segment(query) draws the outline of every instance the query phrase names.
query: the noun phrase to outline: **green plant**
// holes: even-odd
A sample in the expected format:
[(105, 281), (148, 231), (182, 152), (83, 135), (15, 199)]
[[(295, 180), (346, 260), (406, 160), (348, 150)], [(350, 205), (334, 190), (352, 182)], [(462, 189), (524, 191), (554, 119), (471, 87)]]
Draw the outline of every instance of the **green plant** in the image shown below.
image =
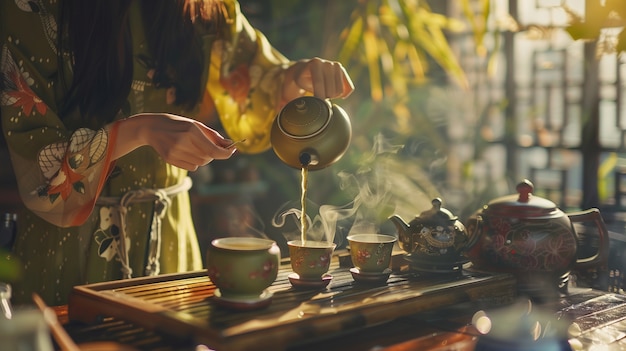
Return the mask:
[(0, 249), (0, 282), (6, 282), (10, 283), (15, 281), (19, 279), (21, 274), (21, 266), (17, 260), (8, 252), (4, 250)]
[(621, 53), (626, 52), (626, 6), (623, 0), (587, 0), (585, 14), (583, 15), (577, 13), (565, 5), (563, 6), (571, 19), (569, 24), (566, 29), (570, 36), (575, 40), (597, 41), (598, 46), (597, 53), (599, 55), (610, 53)]
[[(346, 100), (336, 101), (348, 110), (353, 121), (353, 139), (349, 152), (335, 165), (329, 169), (315, 172), (309, 179), (311, 186), (310, 198), (319, 203), (342, 204), (354, 194), (338, 190), (337, 173), (342, 170), (357, 173), (367, 169), (365, 155), (375, 154), (375, 140), (381, 135), (394, 143), (405, 146), (399, 166), (393, 170), (398, 173), (403, 163), (409, 163), (411, 168), (417, 167), (424, 176), (406, 178), (415, 184), (413, 195), (425, 188), (431, 197), (435, 188), (429, 178), (439, 176), (432, 174), (434, 164), (442, 168), (448, 148), (444, 116), (431, 108), (442, 101), (442, 93), (451, 82), (462, 89), (468, 89), (468, 80), (449, 41), (449, 36), (467, 28), (462, 21), (444, 15), (445, 9), (440, 8), (442, 3), (419, 0), (356, 0), (340, 1), (330, 0), (286, 2), (276, 0), (271, 1), (269, 19), (259, 18), (260, 28), (277, 48), (292, 59), (320, 56), (341, 61), (353, 78), (356, 88), (354, 94)], [(288, 187), (284, 181), (280, 181), (282, 189), (288, 198), (295, 199), (299, 196), (298, 174), (293, 174), (295, 182)], [(488, 12), (472, 17), (472, 28), (476, 33), (476, 40), (483, 40), (485, 26), (480, 24)], [(278, 176), (270, 164), (263, 172), (266, 180)], [(489, 0), (481, 0), (482, 6), (488, 8)], [(379, 161), (389, 159), (378, 155)], [(277, 166), (277, 170), (284, 171), (284, 167)]]
[(339, 60), (351, 68), (355, 79), (359, 80), (364, 72), (367, 72), (371, 99), (376, 102), (382, 101), (384, 96), (395, 98), (401, 104), (412, 86), (427, 83), (431, 62), (435, 62), (448, 73), (451, 78), (464, 88), (468, 86), (467, 79), (448, 42), (445, 31), (461, 31), (464, 27), (461, 22), (432, 11), (426, 1), (396, 0), (378, 0), (376, 1), (360, 1), (352, 12), (348, 26), (343, 30), (340, 36), (344, 41), (338, 56)]

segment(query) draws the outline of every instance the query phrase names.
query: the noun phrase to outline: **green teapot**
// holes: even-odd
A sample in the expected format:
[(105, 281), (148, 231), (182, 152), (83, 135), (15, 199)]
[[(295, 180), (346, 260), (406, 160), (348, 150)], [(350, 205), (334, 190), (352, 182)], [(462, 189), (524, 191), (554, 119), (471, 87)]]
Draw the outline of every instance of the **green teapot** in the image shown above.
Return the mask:
[(350, 120), (347, 114), (342, 108), (328, 100), (324, 100), (311, 96), (304, 96), (295, 99), (286, 104), (276, 117), (272, 125), (270, 139), (274, 152), (282, 162), (294, 168), (300, 169), (307, 166), (309, 170), (322, 169), (338, 161), (343, 155), (350, 144), (352, 132)]

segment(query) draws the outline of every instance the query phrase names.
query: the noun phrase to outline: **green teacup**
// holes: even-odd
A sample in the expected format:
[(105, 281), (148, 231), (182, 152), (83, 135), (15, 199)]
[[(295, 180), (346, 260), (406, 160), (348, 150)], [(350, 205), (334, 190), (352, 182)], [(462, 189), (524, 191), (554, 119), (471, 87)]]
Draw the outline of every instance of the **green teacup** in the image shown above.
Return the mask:
[(280, 250), (275, 241), (257, 238), (228, 237), (213, 240), (207, 251), (207, 272), (211, 280), (220, 291), (221, 296), (232, 298), (247, 298), (254, 299), (259, 297), (276, 279), (280, 261)]
[(397, 240), (395, 236), (379, 234), (355, 234), (347, 237), (349, 244), (351, 258), (354, 266), (362, 273), (381, 273), (390, 267), (391, 256), (394, 245)]
[(320, 280), (324, 274), (328, 272), (333, 252), (337, 244), (330, 242), (314, 241), (308, 240), (304, 241), (298, 240), (294, 240), (287, 243), (289, 249), (291, 265), (293, 272), (297, 273), (301, 280)]

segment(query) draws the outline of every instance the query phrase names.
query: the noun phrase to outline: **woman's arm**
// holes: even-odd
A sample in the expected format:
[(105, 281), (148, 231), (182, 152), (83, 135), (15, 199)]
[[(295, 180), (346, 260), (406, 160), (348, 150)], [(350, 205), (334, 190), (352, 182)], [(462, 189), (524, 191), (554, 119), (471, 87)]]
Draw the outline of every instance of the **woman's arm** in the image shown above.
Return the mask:
[(172, 114), (142, 114), (113, 123), (100, 129), (78, 128), (81, 118), (78, 111), (62, 116), (58, 115), (59, 103), (64, 97), (59, 68), (55, 19), (52, 14), (57, 13), (56, 3), (51, 3), (35, 12), (29, 7), (8, 1), (0, 3), (0, 112), (4, 137), (7, 143), (21, 198), (29, 209), (51, 223), (61, 227), (79, 225), (87, 219), (117, 159), (141, 146), (148, 145), (154, 148), (166, 161), (190, 171), (215, 159), (228, 158), (235, 150), (223, 148), (231, 142), (199, 122)]
[(72, 131), (67, 128), (57, 113), (36, 94), (33, 88), (46, 85), (45, 79), (35, 79), (42, 77), (36, 66), (23, 59), (19, 66), (6, 44), (0, 47), (0, 75), (2, 82), (0, 93), (0, 115), (2, 119), (2, 130), (6, 139), (22, 200), (29, 209), (51, 223), (62, 227), (79, 225), (85, 221), (90, 214), (116, 159), (125, 155), (141, 146), (150, 145), (168, 162), (185, 169), (194, 170), (214, 159), (226, 159), (236, 150), (224, 148), (232, 143), (201, 123), (184, 117), (168, 114), (142, 114), (113, 123), (99, 130), (82, 128)]
[[(234, 153), (235, 149), (226, 149), (233, 141), (224, 138), (214, 130), (195, 120), (180, 116), (169, 114), (143, 113), (115, 122), (117, 133), (113, 147), (111, 157), (114, 161), (141, 146), (148, 145), (155, 149), (166, 162), (183, 169), (194, 171), (200, 166), (206, 165), (214, 159), (227, 159)], [(114, 125), (110, 125), (107, 129), (111, 130)]]
[(307, 94), (323, 98), (345, 98), (353, 91), (354, 86), (343, 66), (339, 63), (318, 58), (296, 61), (290, 61), (274, 48), (263, 34), (251, 26), (240, 11), (238, 3), (233, 0), (224, 0), (229, 17), (226, 39), (214, 42), (211, 49), (210, 68), (206, 87), (225, 130), (230, 138), (237, 140), (246, 139), (246, 143), (240, 145), (239, 150), (248, 153), (260, 153), (270, 148), (270, 135), (271, 125), (276, 115), (286, 103), (300, 96)]

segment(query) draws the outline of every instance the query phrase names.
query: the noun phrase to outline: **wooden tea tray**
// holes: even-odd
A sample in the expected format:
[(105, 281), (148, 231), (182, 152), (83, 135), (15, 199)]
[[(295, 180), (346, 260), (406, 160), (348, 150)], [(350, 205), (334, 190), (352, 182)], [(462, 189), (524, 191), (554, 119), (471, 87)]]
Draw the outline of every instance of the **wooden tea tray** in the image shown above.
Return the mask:
[(178, 338), (191, 339), (218, 351), (237, 350), (266, 350), (270, 344), (272, 350), (281, 350), (293, 345), (389, 321), (399, 317), (458, 303), (472, 301), (492, 304), (496, 302), (509, 303), (515, 295), (515, 281), (513, 276), (464, 270), (449, 274), (420, 274), (410, 271), (392, 273), (386, 284), (372, 285), (354, 281), (348, 267), (343, 269), (335, 259), (329, 272), (334, 276), (329, 285), (321, 290), (306, 290), (293, 288), (288, 279), (291, 270), (289, 265), (282, 265), (275, 283), (269, 288), (274, 294), (270, 305), (264, 309), (248, 311), (233, 311), (215, 304), (214, 286), (204, 271), (173, 274), (93, 284), (75, 287), (70, 297), (68, 312), (70, 320), (95, 324), (104, 317), (114, 317), (135, 323), (145, 328)]

